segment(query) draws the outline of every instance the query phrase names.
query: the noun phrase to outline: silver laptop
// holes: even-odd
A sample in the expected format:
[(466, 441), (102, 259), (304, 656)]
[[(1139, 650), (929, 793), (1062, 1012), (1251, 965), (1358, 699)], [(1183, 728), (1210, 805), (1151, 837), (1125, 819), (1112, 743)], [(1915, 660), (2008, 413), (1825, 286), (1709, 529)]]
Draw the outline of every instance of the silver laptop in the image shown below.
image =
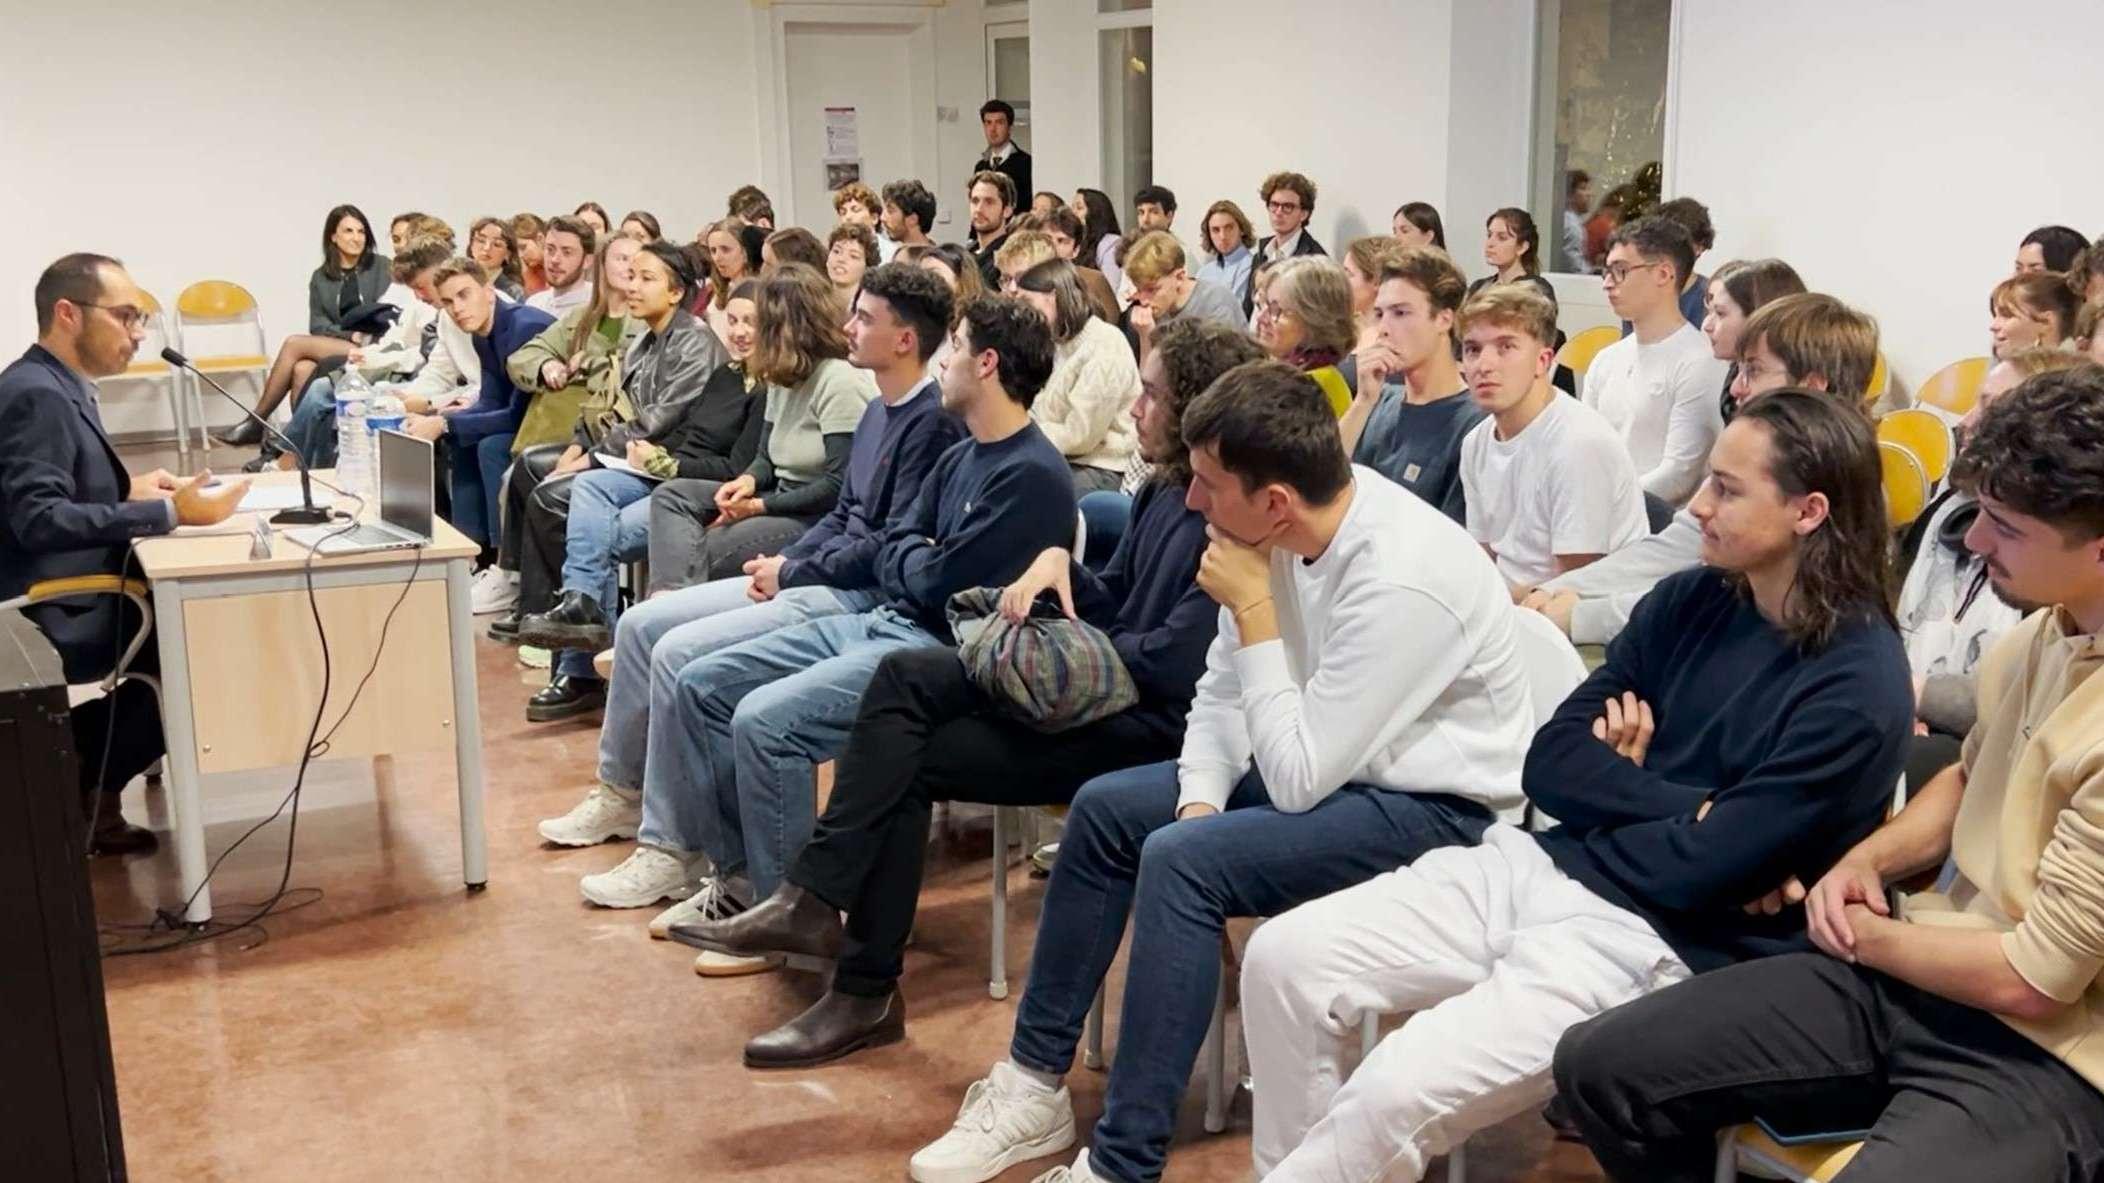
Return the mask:
[(434, 516), (434, 451), (432, 443), (395, 431), (380, 431), (376, 433), (380, 497), (378, 521), (363, 522), (349, 529), (339, 524), (307, 526), (288, 531), (287, 538), (326, 557), (421, 547), (432, 543)]

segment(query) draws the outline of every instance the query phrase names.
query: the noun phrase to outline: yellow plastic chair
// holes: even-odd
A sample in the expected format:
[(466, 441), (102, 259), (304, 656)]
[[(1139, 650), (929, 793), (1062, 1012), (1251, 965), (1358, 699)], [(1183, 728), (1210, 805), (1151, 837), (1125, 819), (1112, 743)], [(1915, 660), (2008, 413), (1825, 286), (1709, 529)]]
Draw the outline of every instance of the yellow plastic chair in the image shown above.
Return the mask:
[[(257, 302), (247, 289), (231, 281), (212, 279), (195, 282), (180, 293), (176, 302), (178, 336), (184, 336), (193, 327), (224, 326), (246, 326), (250, 329), (255, 352), (229, 352), (190, 357), (197, 369), (211, 375), (254, 373), (259, 387), (271, 363)], [(206, 431), (200, 383), (192, 376), (188, 381), (201, 436)], [(188, 345), (177, 347), (190, 354)]]
[(1889, 524), (1895, 530), (1903, 529), (1919, 517), (1930, 497), (1932, 487), (1921, 462), (1912, 452), (1896, 444), (1880, 441), (1878, 445)]
[(1602, 325), (1587, 329), (1569, 337), (1557, 358), (1558, 363), (1571, 369), (1574, 373), (1583, 376), (1599, 352), (1621, 339), (1622, 334), (1618, 326)]
[(1335, 366), (1322, 366), (1307, 372), (1322, 389), (1335, 416), (1341, 420), (1353, 401), (1354, 392), (1346, 382), (1341, 371)]
[(1970, 357), (1951, 363), (1925, 380), (1916, 394), (1916, 403), (1961, 416), (1972, 410), (1977, 401), (1980, 388), (1992, 363), (1992, 359), (1985, 357)]
[(1735, 1183), (1741, 1169), (1782, 1178), (1797, 1183), (1829, 1183), (1855, 1158), (1862, 1144), (1858, 1142), (1809, 1143), (1786, 1147), (1770, 1137), (1756, 1125), (1748, 1124), (1725, 1131), (1720, 1138), (1714, 1178), (1722, 1183)]
[(190, 469), (190, 419), (181, 374), (159, 356), (163, 348), (176, 342), (165, 309), (154, 295), (142, 290), (143, 310), (147, 315), (146, 337), (138, 349), (135, 360), (124, 371), (105, 380), (131, 380), (165, 385), (169, 399), (179, 459), (178, 468), (187, 473)]
[(1949, 470), (1954, 457), (1955, 445), (1952, 431), (1947, 422), (1933, 412), (1920, 409), (1904, 409), (1887, 414), (1878, 421), (1876, 435), (1879, 442), (1896, 444), (1911, 453), (1920, 463), (1925, 474), (1932, 484), (1941, 481)]
[(1890, 385), (1890, 372), (1885, 355), (1880, 351), (1875, 356), (1875, 364), (1864, 395), (1867, 404), (1874, 404), (1884, 397)]

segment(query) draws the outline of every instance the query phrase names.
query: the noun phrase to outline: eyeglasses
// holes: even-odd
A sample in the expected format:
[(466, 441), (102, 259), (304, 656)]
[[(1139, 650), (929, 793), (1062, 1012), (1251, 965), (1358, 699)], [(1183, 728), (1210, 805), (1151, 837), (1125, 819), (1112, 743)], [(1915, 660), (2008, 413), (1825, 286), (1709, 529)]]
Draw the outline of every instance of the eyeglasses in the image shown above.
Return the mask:
[(1607, 265), (1601, 272), (1603, 282), (1618, 286), (1625, 282), (1630, 275), (1647, 268), (1665, 265), (1662, 263), (1644, 262), (1632, 264), (1626, 263)]
[(1266, 201), (1266, 207), (1272, 212), (1282, 214), (1300, 212), (1303, 207), (1296, 201), (1292, 202)]
[(146, 326), (151, 317), (151, 313), (131, 305), (108, 305), (84, 302), (79, 302), (80, 307), (101, 309), (110, 313), (119, 324), (128, 331)]
[(1258, 316), (1260, 320), (1276, 322), (1294, 314), (1291, 310), (1274, 301), (1267, 301), (1258, 305)]

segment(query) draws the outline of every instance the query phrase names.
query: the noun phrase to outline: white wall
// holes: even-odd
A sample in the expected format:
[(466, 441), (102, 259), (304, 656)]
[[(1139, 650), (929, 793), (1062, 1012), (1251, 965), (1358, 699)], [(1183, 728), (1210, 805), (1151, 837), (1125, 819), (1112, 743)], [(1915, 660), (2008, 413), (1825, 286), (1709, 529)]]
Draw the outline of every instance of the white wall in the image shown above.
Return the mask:
[(1910, 388), (1948, 361), (1987, 352), (1985, 300), (1993, 284), (2008, 275), (2019, 239), (2037, 224), (2057, 222), (2098, 233), (2104, 162), (2092, 148), (2095, 121), (2095, 0), (2030, 0), (1988, 11), (1972, 0), (1919, 0), (1839, 4), (1824, 0), (1770, 0), (1757, 6), (1717, 0), (1683, 0), (1676, 74), (1678, 106), (1669, 120), (1667, 191), (1695, 195), (1710, 205), (1719, 230), (1718, 249), (1707, 264), (1737, 257), (1778, 256), (1791, 262), (1809, 283), (1877, 316), (1894, 378)]
[[(1034, 187), (1057, 191), (1070, 196), (1075, 189), (1101, 185), (1100, 93), (1095, 5), (1084, 0), (1037, 0), (1029, 8), (1032, 103), (1031, 145)], [(1157, 29), (1157, 71), (1159, 67), (1159, 33)], [(1157, 105), (1158, 128), (1163, 110)], [(1158, 158), (1157, 177), (1163, 176)]]

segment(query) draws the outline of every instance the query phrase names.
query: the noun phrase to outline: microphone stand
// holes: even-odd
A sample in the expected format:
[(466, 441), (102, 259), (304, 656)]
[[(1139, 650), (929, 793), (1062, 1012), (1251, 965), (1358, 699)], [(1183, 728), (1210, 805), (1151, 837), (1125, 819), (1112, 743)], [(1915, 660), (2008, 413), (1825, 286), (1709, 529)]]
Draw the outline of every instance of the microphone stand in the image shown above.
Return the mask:
[(303, 453), (285, 434), (199, 369), (186, 357), (172, 348), (164, 348), (160, 354), (163, 360), (198, 377), (279, 441), (287, 453), (294, 457), (300, 479), (303, 506), (280, 510), (269, 519), (273, 525), (309, 525), (326, 524), (336, 519), (334, 509), (319, 507), (314, 502), (309, 468)]

